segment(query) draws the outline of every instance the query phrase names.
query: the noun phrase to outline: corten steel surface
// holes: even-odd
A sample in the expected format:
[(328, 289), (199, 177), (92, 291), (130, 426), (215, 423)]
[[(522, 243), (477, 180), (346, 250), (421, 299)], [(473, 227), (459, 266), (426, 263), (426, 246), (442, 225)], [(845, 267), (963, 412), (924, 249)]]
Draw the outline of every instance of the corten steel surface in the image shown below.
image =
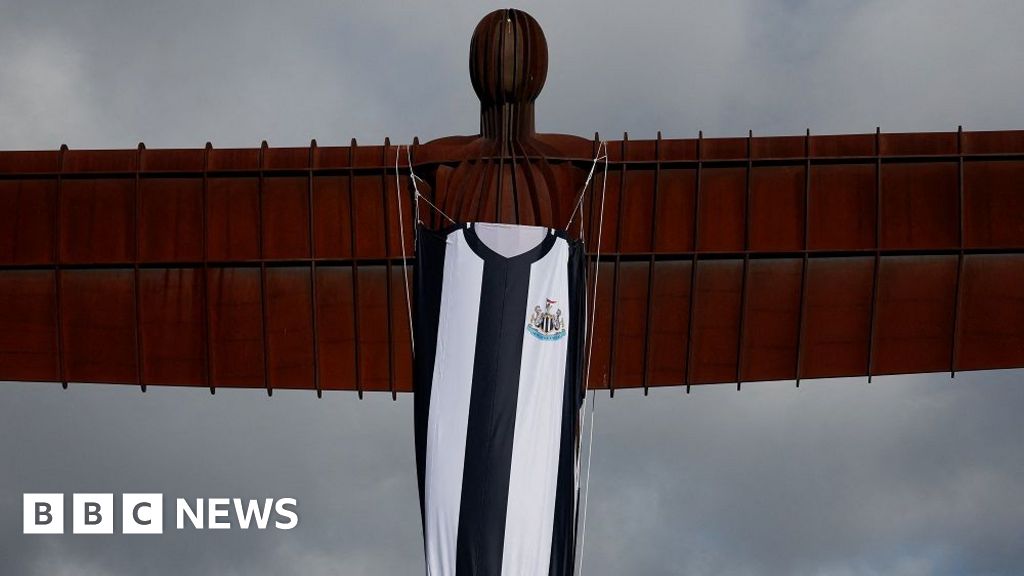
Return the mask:
[[(590, 387), (618, 388), (1024, 367), (1024, 131), (956, 132), (947, 133), (628, 140), (608, 142), (609, 162)], [(405, 150), (394, 145), (325, 147), (206, 149), (0, 152), (0, 380), (16, 380), (202, 386), (405, 392), (411, 390), (411, 352), (400, 246), (412, 257), (412, 201)], [(543, 84), (547, 50), (537, 23), (520, 11), (500, 11), (484, 18), (473, 37), (470, 72), (481, 103), (481, 134), (411, 145), (411, 158), (425, 195), (458, 219), (564, 225), (598, 147), (597, 140), (534, 133), (532, 104)], [(586, 190), (583, 223), (595, 259), (601, 176)], [(402, 194), (406, 237), (400, 236), (396, 192)], [(439, 226), (443, 220), (422, 205), (427, 222)]]

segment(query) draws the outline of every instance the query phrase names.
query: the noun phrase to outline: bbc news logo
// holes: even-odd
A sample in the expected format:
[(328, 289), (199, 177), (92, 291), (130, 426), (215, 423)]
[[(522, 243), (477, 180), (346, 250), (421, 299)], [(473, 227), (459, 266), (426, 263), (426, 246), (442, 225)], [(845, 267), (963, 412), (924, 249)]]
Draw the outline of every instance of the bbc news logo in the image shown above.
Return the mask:
[[(175, 501), (175, 528), (182, 531), (188, 527), (199, 530), (254, 529), (264, 530), (270, 528), (290, 531), (298, 525), (297, 501), (292, 498), (249, 500), (237, 498), (199, 498), (192, 500), (177, 497)], [(163, 495), (158, 493), (126, 493), (121, 495), (120, 504), (121, 534), (162, 534), (164, 525)], [(114, 534), (114, 493), (73, 493), (71, 515), (73, 534)], [(64, 494), (60, 493), (23, 494), (23, 534), (63, 534), (65, 529)]]

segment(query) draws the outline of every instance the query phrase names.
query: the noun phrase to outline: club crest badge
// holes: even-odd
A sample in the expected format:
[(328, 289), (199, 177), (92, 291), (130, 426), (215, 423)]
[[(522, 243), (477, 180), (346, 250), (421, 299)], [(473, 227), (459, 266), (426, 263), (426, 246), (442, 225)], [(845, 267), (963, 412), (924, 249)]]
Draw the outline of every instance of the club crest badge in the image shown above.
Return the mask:
[(566, 322), (564, 317), (560, 308), (554, 308), (558, 301), (547, 298), (543, 309), (536, 305), (527, 325), (527, 331), (535, 337), (541, 340), (558, 340), (565, 336), (566, 332)]

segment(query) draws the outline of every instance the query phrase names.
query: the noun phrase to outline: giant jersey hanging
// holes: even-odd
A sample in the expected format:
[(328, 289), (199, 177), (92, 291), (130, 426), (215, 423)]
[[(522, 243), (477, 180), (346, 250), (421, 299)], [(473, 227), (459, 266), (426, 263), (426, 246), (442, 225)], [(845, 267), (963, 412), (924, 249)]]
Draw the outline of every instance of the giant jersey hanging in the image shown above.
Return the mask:
[(563, 232), (532, 226), (478, 223), (455, 226), (442, 232), (418, 228), (415, 281), (415, 429), (418, 477), (428, 575), (569, 575), (573, 568), (577, 437), (577, 417), (583, 394), (582, 365), (585, 324), (585, 262), (582, 242), (569, 240)]

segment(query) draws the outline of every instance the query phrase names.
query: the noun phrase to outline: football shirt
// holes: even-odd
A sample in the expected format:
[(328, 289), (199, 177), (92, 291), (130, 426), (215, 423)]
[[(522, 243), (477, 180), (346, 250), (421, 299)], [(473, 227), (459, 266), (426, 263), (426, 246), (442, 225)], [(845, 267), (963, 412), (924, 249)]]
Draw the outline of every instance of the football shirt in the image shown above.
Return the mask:
[(506, 575), (567, 575), (573, 573), (578, 415), (584, 392), (582, 382), (586, 271), (582, 241), (570, 240), (564, 232), (540, 227), (470, 222), (439, 231), (418, 227), (415, 269), (415, 339), (414, 408), (417, 466), (427, 568), (429, 576)]

